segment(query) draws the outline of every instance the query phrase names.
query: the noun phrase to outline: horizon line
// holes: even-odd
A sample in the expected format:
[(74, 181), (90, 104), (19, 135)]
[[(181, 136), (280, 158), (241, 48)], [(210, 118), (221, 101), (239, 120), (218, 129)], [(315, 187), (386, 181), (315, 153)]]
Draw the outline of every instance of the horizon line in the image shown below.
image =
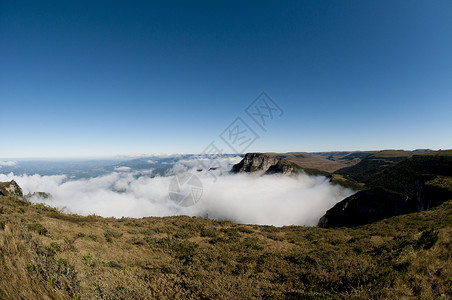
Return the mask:
[[(183, 155), (208, 155), (210, 154), (194, 153), (169, 153), (160, 152), (158, 153), (141, 153), (106, 155), (93, 155), (79, 156), (75, 155), (55, 156), (37, 156), (15, 157), (0, 157), (0, 161), (4, 161), (9, 160), (9, 161), (44, 160), (110, 160), (133, 159), (151, 157), (171, 157)], [(310, 154), (336, 152), (376, 152), (388, 150), (401, 151), (406, 151), (429, 150), (433, 151), (448, 150), (452, 150), (452, 149), (436, 149), (426, 148), (406, 149), (387, 148), (376, 150), (377, 149), (347, 150), (334, 150), (300, 151), (288, 151), (284, 152), (266, 151), (252, 151), (241, 153), (223, 153), (220, 155), (244, 155), (247, 153), (274, 153), (278, 154), (295, 153), (308, 153)]]

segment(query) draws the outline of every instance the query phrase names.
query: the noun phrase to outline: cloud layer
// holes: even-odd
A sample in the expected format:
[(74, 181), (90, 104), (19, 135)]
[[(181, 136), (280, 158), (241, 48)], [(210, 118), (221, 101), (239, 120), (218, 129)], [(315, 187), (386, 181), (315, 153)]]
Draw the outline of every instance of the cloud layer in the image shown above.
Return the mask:
[(225, 164), (223, 170), (215, 170), (217, 176), (213, 177), (209, 172), (197, 172), (193, 161), (181, 161), (173, 166), (173, 173), (190, 171), (201, 179), (203, 187), (202, 199), (196, 205), (189, 207), (180, 207), (169, 199), (168, 190), (172, 176), (152, 177), (134, 172), (124, 168), (103, 176), (88, 179), (70, 180), (64, 175), (53, 176), (0, 174), (0, 181), (16, 180), (26, 194), (38, 191), (52, 193), (53, 199), (45, 199), (33, 198), (31, 202), (40, 202), (63, 209), (68, 212), (85, 215), (94, 214), (107, 217), (139, 217), (184, 215), (205, 217), (251, 224), (263, 224), (279, 226), (286, 225), (316, 225), (320, 217), (337, 202), (350, 195), (352, 191), (332, 184), (324, 177), (315, 177), (304, 175), (289, 177), (280, 175), (238, 174), (233, 175), (224, 172)]
[(0, 161), (0, 169), (3, 166), (11, 167), (16, 165), (16, 162), (12, 161)]

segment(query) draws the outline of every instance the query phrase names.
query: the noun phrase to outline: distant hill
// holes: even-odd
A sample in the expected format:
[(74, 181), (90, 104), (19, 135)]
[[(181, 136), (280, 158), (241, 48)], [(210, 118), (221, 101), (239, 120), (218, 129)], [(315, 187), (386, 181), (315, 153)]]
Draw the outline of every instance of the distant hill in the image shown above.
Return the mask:
[(287, 153), (280, 154), (272, 153), (267, 153), (270, 154), (275, 155), (288, 160), (298, 165), (303, 168), (311, 169), (315, 169), (331, 173), (339, 169), (347, 167), (352, 166), (358, 163), (364, 158), (373, 153), (374, 152), (321, 152), (317, 153), (295, 152), (291, 152)]
[(364, 159), (356, 165), (338, 170), (333, 173), (342, 175), (349, 179), (365, 184), (366, 187), (374, 187), (381, 186), (395, 191), (404, 193), (411, 197), (413, 194), (413, 187), (408, 184), (408, 182), (413, 182), (415, 176), (428, 175), (452, 175), (451, 163), (452, 155), (452, 150), (440, 151), (431, 152), (431, 151), (420, 153), (396, 150), (385, 150), (371, 155)]
[(334, 172), (336, 174), (342, 175), (357, 182), (363, 183), (367, 183), (373, 180), (378, 177), (380, 172), (414, 155), (416, 153), (407, 151), (397, 150), (384, 150), (369, 155), (365, 157), (355, 165), (339, 169)]

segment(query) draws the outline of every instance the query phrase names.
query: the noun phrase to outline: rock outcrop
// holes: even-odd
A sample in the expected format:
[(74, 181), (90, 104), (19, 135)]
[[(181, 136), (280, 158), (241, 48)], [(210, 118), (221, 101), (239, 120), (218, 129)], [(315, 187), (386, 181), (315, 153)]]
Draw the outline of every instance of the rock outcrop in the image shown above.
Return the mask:
[(415, 199), (416, 211), (420, 211), (427, 210), (436, 206), (437, 206), (450, 199), (452, 199), (452, 178), (448, 176), (439, 176), (433, 177), (430, 175), (423, 176), (418, 176), (415, 181), (414, 195), (413, 199)]
[(246, 172), (251, 172), (262, 171), (266, 174), (271, 174), (280, 173), (288, 175), (298, 174), (300, 167), (293, 163), (283, 158), (267, 154), (261, 153), (247, 153), (243, 159), (237, 164), (233, 165), (231, 172), (235, 173)]
[(50, 193), (42, 192), (32, 192), (34, 193), (29, 193), (23, 197), (25, 197), (25, 199), (29, 200), (33, 198), (36, 198), (45, 200), (49, 199), (53, 199), (53, 197)]
[(0, 196), (14, 196), (23, 197), (23, 193), (22, 190), (18, 184), (13, 180), (9, 182), (0, 182)]

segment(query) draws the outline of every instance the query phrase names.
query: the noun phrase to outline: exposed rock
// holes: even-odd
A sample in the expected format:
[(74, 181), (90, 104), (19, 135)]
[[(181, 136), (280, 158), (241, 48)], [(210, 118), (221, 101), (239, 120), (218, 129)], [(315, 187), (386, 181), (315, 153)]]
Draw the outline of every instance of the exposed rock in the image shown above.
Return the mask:
[(0, 196), (14, 196), (23, 197), (23, 194), (22, 190), (18, 184), (13, 180), (9, 182), (0, 182)]
[(326, 228), (329, 227), (351, 227), (370, 223), (390, 217), (402, 214), (409, 213), (416, 211), (416, 204), (411, 200), (407, 196), (380, 188), (372, 189), (361, 191), (343, 200), (327, 211), (325, 215), (320, 220), (318, 226)]
[(297, 174), (299, 171), (300, 167), (295, 164), (290, 162), (283, 158), (267, 154), (259, 153), (247, 153), (243, 159), (237, 164), (233, 165), (231, 172), (235, 173), (246, 172), (251, 172), (262, 171), (266, 174), (271, 174), (280, 173), (288, 175)]
[(25, 199), (30, 200), (32, 198), (49, 199), (53, 199), (53, 197), (50, 193), (42, 192), (35, 192), (31, 193), (27, 193), (29, 194), (25, 195)]
[(423, 175), (425, 176), (418, 176), (415, 181), (414, 196), (412, 197), (399, 193), (380, 188), (374, 188), (358, 192), (338, 203), (325, 214), (320, 220), (318, 226), (323, 227), (349, 227), (371, 223), (386, 218), (402, 214), (423, 211), (439, 205), (452, 198), (452, 181), (451, 177), (441, 176)]
[(421, 211), (429, 209), (439, 205), (448, 200), (452, 198), (452, 179), (448, 176), (433, 176), (425, 175), (423, 176), (418, 176), (415, 181), (415, 192), (414, 196), (416, 207), (416, 211)]

